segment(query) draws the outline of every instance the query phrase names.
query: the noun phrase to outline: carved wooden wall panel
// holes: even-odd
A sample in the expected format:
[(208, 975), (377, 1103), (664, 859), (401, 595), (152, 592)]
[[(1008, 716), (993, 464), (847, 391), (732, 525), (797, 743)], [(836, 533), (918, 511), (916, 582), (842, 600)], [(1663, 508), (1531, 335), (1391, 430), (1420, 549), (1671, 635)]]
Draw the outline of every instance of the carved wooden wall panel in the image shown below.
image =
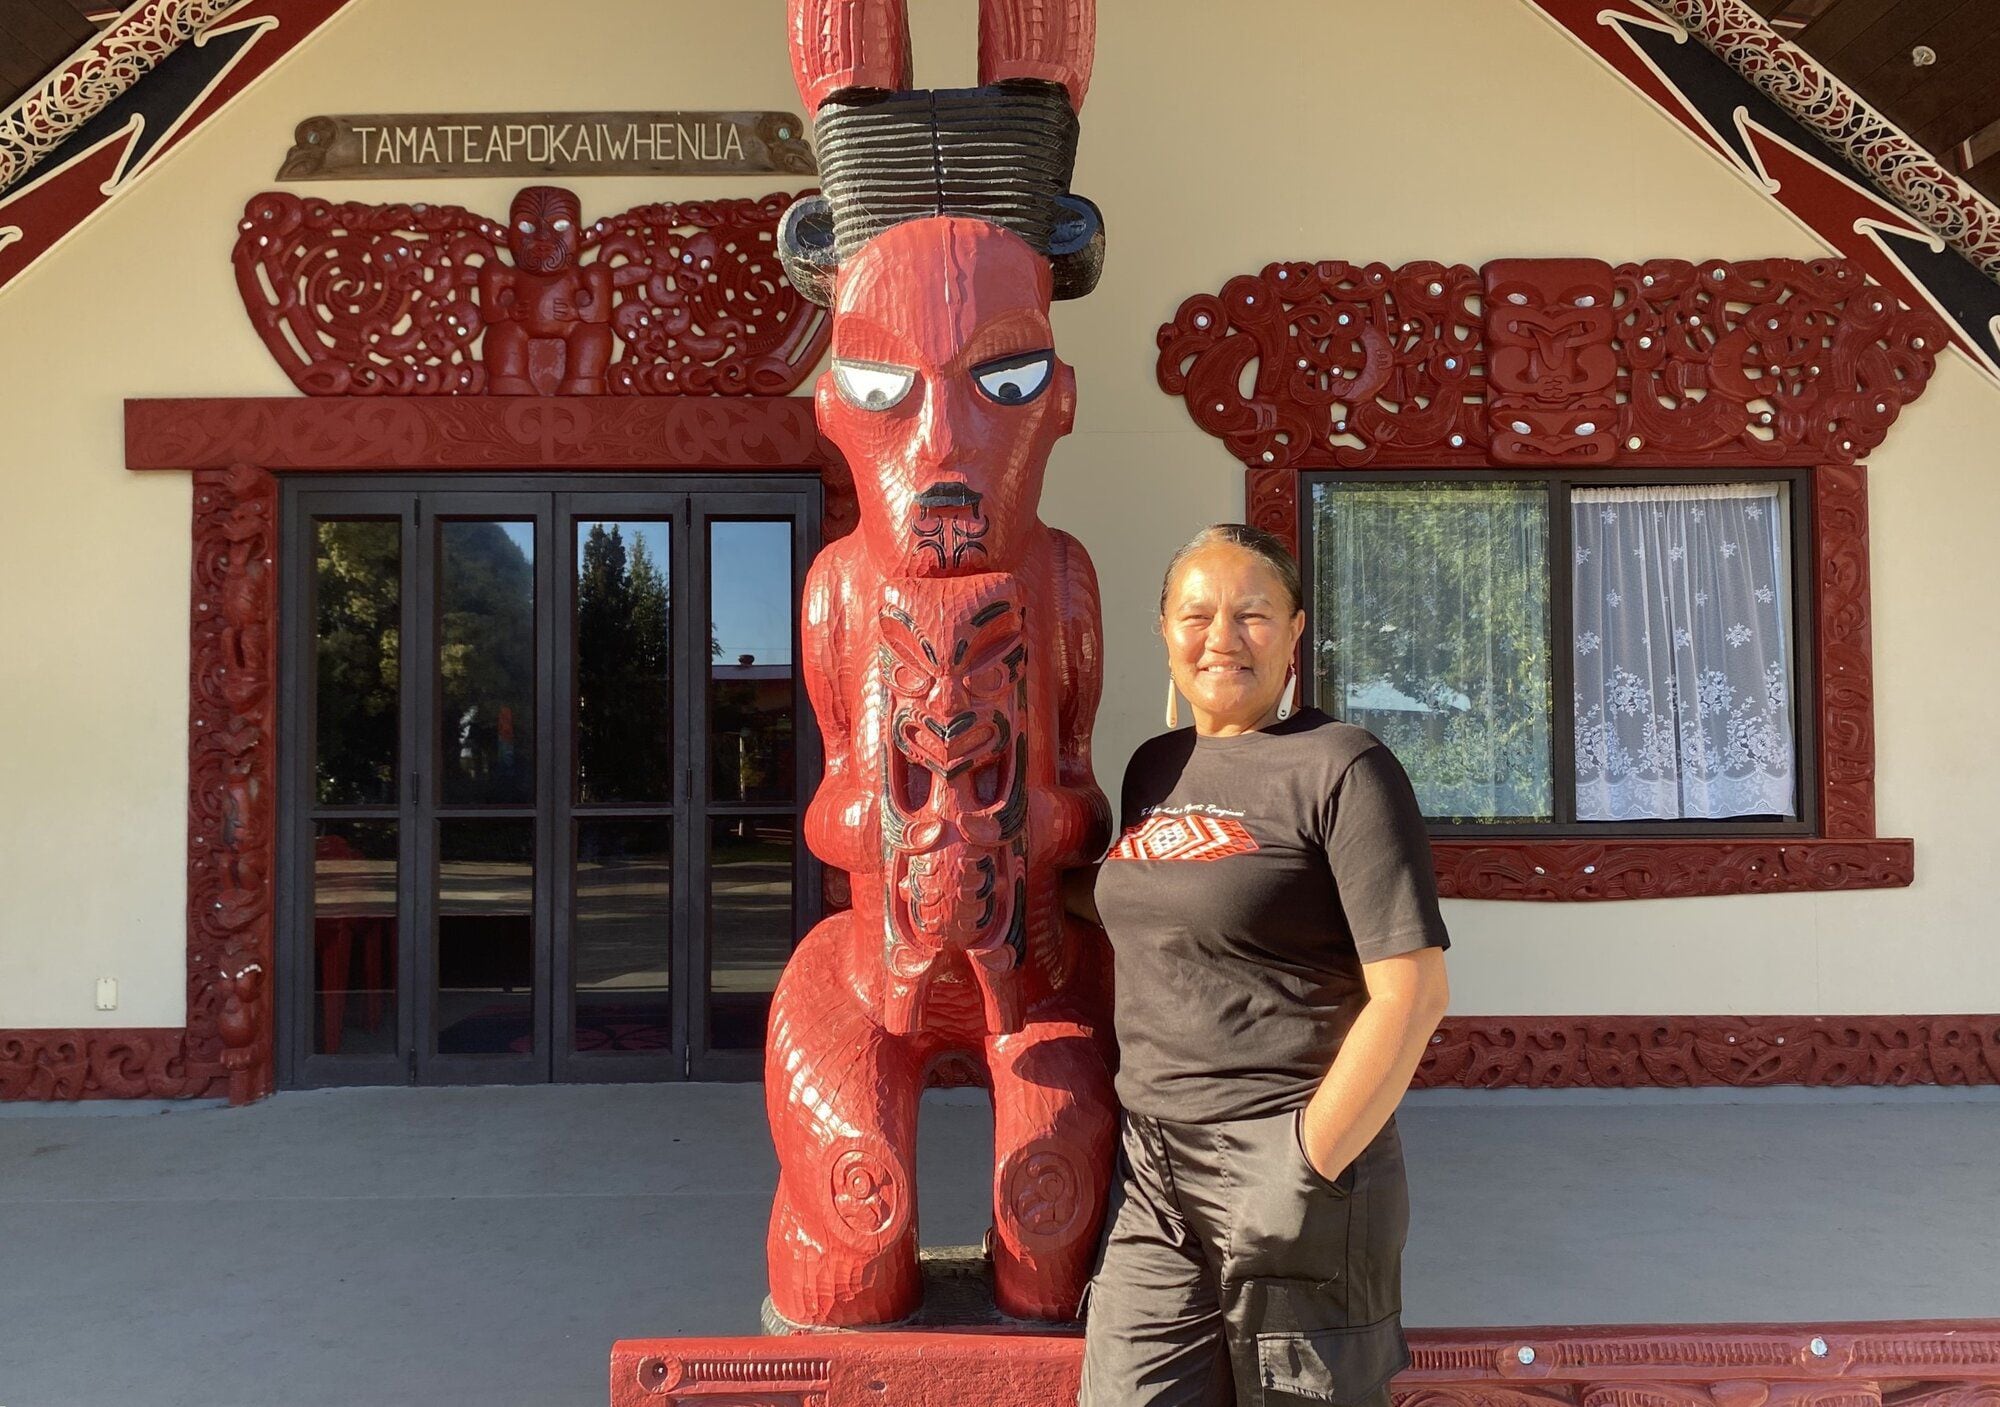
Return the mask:
[(821, 360), (829, 333), (825, 312), (791, 288), (779, 264), (774, 236), (793, 195), (644, 205), (586, 224), (574, 194), (557, 186), (523, 188), (504, 221), (450, 205), (337, 203), (280, 192), (263, 192), (248, 202), (233, 253), (237, 282), (252, 324), (298, 389), (313, 396), (437, 396), (486, 395), (783, 396), (796, 388)]
[[(1587, 442), (1595, 466), (1847, 464), (1879, 445), (1901, 408), (1922, 393), (1945, 337), (1942, 323), (1930, 313), (1903, 307), (1844, 260), (1659, 261), (1613, 266), (1595, 260), (1515, 260), (1472, 267), (1436, 264), (1277, 263), (1186, 300), (1157, 334), (1159, 384), (1186, 401), (1194, 422), (1220, 439), (1273, 491), (1279, 469), (1544, 463)], [(1551, 350), (1547, 366), (1520, 360), (1538, 336)], [(1243, 395), (1239, 377), (1255, 362), (1253, 389)], [(1489, 397), (1521, 414), (1494, 415)]]
[(1414, 1083), (1418, 1088), (1610, 1088), (1797, 1085), (1819, 1087), (1933, 1085), (1965, 1086), (2000, 1083), (2000, 1015), (1939, 1016), (1734, 1016), (1450, 1017), (1435, 1035)]

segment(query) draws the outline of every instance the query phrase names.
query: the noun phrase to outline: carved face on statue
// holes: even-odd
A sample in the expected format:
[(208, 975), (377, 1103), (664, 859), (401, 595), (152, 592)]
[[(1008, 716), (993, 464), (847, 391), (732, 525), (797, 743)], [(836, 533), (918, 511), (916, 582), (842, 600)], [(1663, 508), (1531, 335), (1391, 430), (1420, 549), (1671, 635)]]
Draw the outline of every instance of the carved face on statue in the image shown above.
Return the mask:
[(1019, 237), (980, 220), (936, 216), (894, 226), (870, 241), (840, 268), (833, 301), (832, 367), (817, 383), (818, 422), (854, 466), (862, 535), (873, 559), (889, 576), (954, 576), (1008, 568), (1032, 528), (1050, 448), (1074, 425), (1074, 372), (1055, 357), (1048, 315), (1052, 277), (1047, 260)]
[[(884, 959), (903, 985), (888, 1005), (917, 1007), (933, 964), (947, 950), (965, 954), (995, 1031), (1018, 1029), (1021, 1014), (1014, 976), (1024, 942), (1026, 813), (1026, 630), (1016, 577), (1003, 573), (893, 583), (880, 617), (880, 660), (890, 708), (890, 746), (883, 775), (884, 864), (890, 883)], [(904, 1015), (894, 1008), (886, 1013), (894, 1030)]]
[(578, 197), (567, 189), (550, 186), (523, 187), (511, 205), (507, 244), (517, 270), (540, 274), (559, 273), (573, 266), (576, 255), (580, 212)]

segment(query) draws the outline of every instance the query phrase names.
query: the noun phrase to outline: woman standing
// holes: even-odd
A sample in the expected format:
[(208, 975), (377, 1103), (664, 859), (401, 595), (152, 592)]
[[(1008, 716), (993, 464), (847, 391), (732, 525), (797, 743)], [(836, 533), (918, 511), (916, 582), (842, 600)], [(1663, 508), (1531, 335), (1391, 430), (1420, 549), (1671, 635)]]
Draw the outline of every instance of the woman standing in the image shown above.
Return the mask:
[[(1408, 1215), (1400, 1140), (1392, 1116), (1448, 1003), (1442, 925), (1423, 820), (1406, 773), (1377, 738), (1314, 709), (1295, 710), (1294, 654), (1305, 624), (1297, 565), (1276, 537), (1239, 524), (1209, 527), (1173, 556), (1163, 586), (1160, 617), (1170, 663), (1169, 726), (1176, 692), (1191, 702), (1195, 726), (1153, 737), (1132, 756), (1123, 784), (1121, 837), (1096, 873), (1094, 905), (1114, 947), (1122, 1135), (1120, 1185), (1088, 1301), (1082, 1407), (1287, 1403), (1387, 1404), (1387, 1380), (1409, 1360), (1400, 1325), (1400, 1261)], [(1089, 913), (1089, 886), (1072, 885), (1073, 904)]]

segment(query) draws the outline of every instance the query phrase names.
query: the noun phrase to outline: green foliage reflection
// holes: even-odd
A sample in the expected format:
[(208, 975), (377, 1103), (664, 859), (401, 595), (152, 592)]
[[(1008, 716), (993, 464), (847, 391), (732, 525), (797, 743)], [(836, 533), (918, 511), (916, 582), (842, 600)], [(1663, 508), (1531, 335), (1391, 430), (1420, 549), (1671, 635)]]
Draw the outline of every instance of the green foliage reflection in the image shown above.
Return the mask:
[(1319, 698), (1330, 713), (1371, 730), (1391, 747), (1408, 772), (1427, 817), (1470, 820), (1547, 820), (1551, 815), (1548, 523), (1545, 490), (1488, 483), (1315, 484), (1311, 511), (1314, 593), (1312, 650)]
[(400, 525), (397, 521), (317, 520), (316, 525), (316, 717), (315, 796), (320, 805), (395, 805), (400, 640)]

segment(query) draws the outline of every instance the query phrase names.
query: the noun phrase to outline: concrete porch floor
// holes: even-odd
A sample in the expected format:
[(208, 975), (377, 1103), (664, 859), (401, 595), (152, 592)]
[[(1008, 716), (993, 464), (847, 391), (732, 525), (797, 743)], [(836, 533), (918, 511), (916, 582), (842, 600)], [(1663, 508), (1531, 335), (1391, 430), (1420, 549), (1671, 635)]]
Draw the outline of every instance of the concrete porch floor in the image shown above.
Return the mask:
[[(609, 1346), (620, 1336), (755, 1334), (763, 1285), (762, 1234), (776, 1172), (757, 1086), (651, 1085), (286, 1093), (247, 1109), (153, 1105), (0, 1106), (0, 1403), (8, 1407), (210, 1407), (384, 1403), (602, 1407)], [(1417, 1093), (1401, 1113), (1415, 1216), (1406, 1263), (1406, 1320), (1413, 1326), (1956, 1318), (2000, 1315), (2000, 1090)], [(975, 1242), (985, 1230), (991, 1119), (976, 1091), (927, 1099), (920, 1146), (921, 1221), (926, 1244)]]

